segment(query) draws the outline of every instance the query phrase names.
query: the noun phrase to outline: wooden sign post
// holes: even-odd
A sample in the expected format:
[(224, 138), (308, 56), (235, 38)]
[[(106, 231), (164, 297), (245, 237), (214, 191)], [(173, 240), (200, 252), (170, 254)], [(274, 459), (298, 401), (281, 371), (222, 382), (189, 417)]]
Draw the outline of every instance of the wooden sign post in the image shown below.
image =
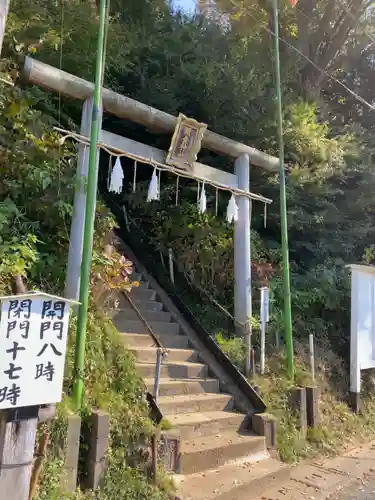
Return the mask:
[(351, 324), (350, 347), (350, 406), (354, 413), (359, 413), (361, 408), (360, 391), (361, 393), (361, 371), (375, 368), (375, 266), (353, 264), (348, 266), (351, 271)]
[(61, 401), (70, 307), (72, 301), (39, 292), (32, 292), (6, 297), (0, 297), (1, 305), (0, 334), (0, 485), (1, 497), (16, 500), (27, 500), (29, 496), (30, 479), (33, 465), (35, 440), (40, 405), (56, 403)]

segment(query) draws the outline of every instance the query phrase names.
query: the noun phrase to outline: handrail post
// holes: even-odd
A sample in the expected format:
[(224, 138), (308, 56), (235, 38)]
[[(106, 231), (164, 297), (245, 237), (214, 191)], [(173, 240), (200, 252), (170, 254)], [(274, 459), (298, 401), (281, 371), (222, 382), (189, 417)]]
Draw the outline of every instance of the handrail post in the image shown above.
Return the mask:
[(173, 248), (169, 248), (168, 251), (169, 259), (169, 263), (170, 279), (173, 285), (175, 284), (174, 275), (173, 255), (172, 249)]
[(161, 366), (164, 356), (166, 356), (168, 352), (164, 349), (159, 347), (157, 350), (156, 355), (155, 377), (154, 382), (154, 398), (157, 405), (159, 404), (159, 390), (160, 380)]
[(315, 382), (315, 364), (314, 345), (314, 336), (313, 334), (309, 334), (309, 352), (310, 362), (311, 374), (313, 382), (314, 384)]
[(252, 365), (253, 362), (251, 352), (252, 354), (251, 337), (251, 330), (250, 319), (246, 322), (245, 327), (245, 344), (246, 348), (245, 369), (245, 375), (250, 378)]

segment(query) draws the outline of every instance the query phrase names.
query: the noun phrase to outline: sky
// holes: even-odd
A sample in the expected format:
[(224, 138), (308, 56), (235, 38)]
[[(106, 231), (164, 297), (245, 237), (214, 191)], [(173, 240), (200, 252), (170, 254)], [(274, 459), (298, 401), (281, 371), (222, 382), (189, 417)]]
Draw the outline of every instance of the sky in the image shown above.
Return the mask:
[(184, 10), (189, 11), (193, 11), (195, 7), (195, 0), (174, 0), (173, 2), (176, 6), (181, 8)]

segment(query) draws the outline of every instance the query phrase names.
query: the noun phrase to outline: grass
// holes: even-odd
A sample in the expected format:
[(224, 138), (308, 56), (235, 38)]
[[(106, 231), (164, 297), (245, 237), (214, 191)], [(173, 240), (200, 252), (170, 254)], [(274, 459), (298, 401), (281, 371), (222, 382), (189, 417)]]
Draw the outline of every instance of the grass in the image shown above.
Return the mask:
[(160, 429), (165, 431), (170, 430), (174, 427), (173, 426), (171, 422), (167, 419), (165, 418), (164, 417), (160, 424)]
[[(277, 433), (278, 451), (282, 460), (289, 463), (297, 463), (300, 459), (334, 455), (346, 449), (356, 445), (375, 436), (375, 398), (374, 383), (369, 372), (364, 380), (363, 401), (363, 413), (359, 415), (352, 414), (345, 401), (349, 385), (348, 371), (341, 359), (328, 349), (316, 347), (316, 362), (317, 384), (321, 392), (319, 408), (320, 422), (317, 428), (309, 429), (305, 437), (298, 427), (298, 419), (290, 404), (289, 399), (291, 389), (296, 386), (313, 386), (308, 367), (308, 359), (306, 350), (302, 344), (296, 343), (295, 368), (295, 380), (293, 384), (286, 376), (286, 358), (282, 351), (269, 351), (267, 358), (267, 370), (264, 376), (257, 376), (252, 380), (252, 384), (258, 386), (262, 396), (267, 405), (267, 411), (275, 415), (278, 421)], [(237, 366), (243, 366), (243, 344), (240, 338), (225, 339), (222, 343), (222, 337), (218, 336), (217, 340), (223, 349)]]
[[(343, 388), (346, 377), (343, 369), (339, 378), (340, 371), (335, 374), (323, 370), (324, 359), (320, 357), (317, 384), (321, 392), (319, 407), (320, 421), (318, 427), (308, 430), (307, 436), (303, 436), (298, 427), (296, 416), (290, 406), (288, 398), (292, 384), (285, 376), (286, 361), (283, 355), (274, 353), (270, 358), (268, 371), (264, 378), (257, 377), (257, 383), (271, 412), (278, 418), (278, 445), (281, 458), (287, 462), (296, 462), (303, 458), (334, 455), (344, 450), (362, 442), (375, 434), (375, 399), (373, 394), (364, 394), (364, 412), (360, 415), (353, 414), (348, 407), (344, 400), (345, 392)], [(296, 355), (296, 386), (307, 386), (312, 384), (303, 355)], [(334, 358), (333, 354), (329, 352), (329, 357)]]

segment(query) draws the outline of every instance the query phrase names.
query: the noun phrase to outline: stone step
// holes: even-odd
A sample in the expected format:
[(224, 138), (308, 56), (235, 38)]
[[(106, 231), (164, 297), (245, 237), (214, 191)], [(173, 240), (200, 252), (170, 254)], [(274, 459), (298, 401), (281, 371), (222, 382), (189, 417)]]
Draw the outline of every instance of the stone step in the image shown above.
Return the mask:
[(230, 429), (237, 431), (241, 429), (245, 430), (246, 415), (228, 411), (210, 411), (208, 412), (202, 412), (178, 414), (172, 415), (166, 414), (162, 415), (171, 423), (174, 428), (178, 428), (180, 437), (185, 440), (206, 436), (217, 435)]
[[(170, 322), (172, 317), (171, 313), (163, 311), (155, 311), (145, 309), (147, 310), (140, 310), (141, 314), (147, 322)], [(117, 309), (116, 313), (116, 317), (120, 315), (122, 319), (127, 320), (140, 320), (135, 310), (130, 308), (125, 308), (123, 309)]]
[[(265, 490), (277, 484), (282, 481), (287, 480), (290, 474), (290, 466), (271, 458), (266, 458), (257, 462), (247, 461), (235, 464), (228, 464), (214, 470), (187, 476), (175, 476), (176, 482), (180, 482), (177, 493), (178, 498), (182, 500), (251, 500), (262, 495)], [(281, 493), (279, 498), (284, 498)]]
[[(158, 312), (163, 310), (163, 303), (159, 302), (155, 300), (139, 300), (131, 296), (132, 299), (137, 308), (141, 311), (158, 311)], [(117, 298), (118, 298), (118, 311), (125, 310), (129, 310), (127, 309), (133, 310), (131, 306), (126, 298), (123, 294), (119, 294)]]
[(181, 447), (180, 470), (182, 474), (192, 474), (217, 468), (231, 461), (242, 459), (251, 460), (251, 456), (267, 456), (267, 451), (265, 445), (265, 438), (251, 433), (238, 433), (232, 429), (221, 434), (195, 438), (189, 441), (183, 442)]
[[(171, 396), (192, 394), (205, 393), (216, 393), (220, 392), (220, 385), (218, 379), (181, 379), (175, 380), (168, 378), (161, 378), (159, 386), (159, 396)], [(149, 392), (153, 392), (154, 382), (154, 378), (146, 378), (144, 381)]]
[[(144, 324), (140, 319), (136, 320), (131, 320), (125, 319), (120, 315), (116, 315), (113, 320), (115, 326), (119, 332), (128, 333), (134, 333), (149, 334), (148, 330)], [(159, 322), (150, 321), (148, 324), (156, 336), (162, 334), (166, 335), (179, 335), (180, 329), (178, 323), (166, 322)]]
[(143, 289), (139, 287), (136, 287), (131, 290), (130, 294), (132, 299), (142, 301), (149, 301), (156, 300), (156, 291), (151, 289)]
[(120, 333), (120, 335), (122, 339), (126, 346), (130, 349), (137, 347), (150, 347), (155, 346), (155, 342), (153, 340), (149, 335), (129, 333)]
[(161, 396), (159, 399), (159, 405), (163, 414), (178, 414), (222, 410), (229, 410), (233, 409), (233, 398), (230, 394), (216, 393), (200, 393), (196, 394), (187, 394), (171, 396)]
[[(170, 349), (165, 358), (164, 357), (164, 362), (198, 362), (198, 353), (191, 349)], [(146, 363), (156, 363), (157, 349), (154, 347), (134, 347), (130, 349), (134, 354), (139, 362)]]
[[(184, 378), (202, 378), (206, 377), (208, 373), (208, 366), (200, 363), (180, 362), (168, 362), (161, 364), (161, 377)], [(139, 375), (144, 378), (149, 378), (155, 376), (155, 362), (151, 363), (141, 363), (137, 362), (136, 364)]]
[[(124, 342), (128, 347), (150, 347), (155, 346), (154, 341), (151, 336), (147, 334), (127, 333), (119, 333)], [(189, 341), (187, 337), (182, 335), (157, 335), (162, 345), (166, 348), (170, 348), (185, 349), (189, 347)]]

